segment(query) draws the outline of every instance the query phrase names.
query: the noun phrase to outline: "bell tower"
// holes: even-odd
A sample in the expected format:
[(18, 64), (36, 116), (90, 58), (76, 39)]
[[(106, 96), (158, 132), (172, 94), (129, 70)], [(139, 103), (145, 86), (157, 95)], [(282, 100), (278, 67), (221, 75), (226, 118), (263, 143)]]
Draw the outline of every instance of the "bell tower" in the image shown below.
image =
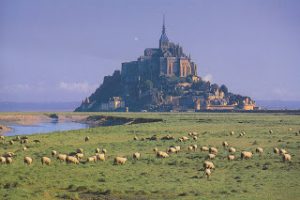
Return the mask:
[(168, 49), (169, 45), (169, 40), (166, 34), (165, 21), (165, 16), (163, 16), (163, 21), (162, 32), (159, 42), (159, 48), (163, 51), (167, 49)]

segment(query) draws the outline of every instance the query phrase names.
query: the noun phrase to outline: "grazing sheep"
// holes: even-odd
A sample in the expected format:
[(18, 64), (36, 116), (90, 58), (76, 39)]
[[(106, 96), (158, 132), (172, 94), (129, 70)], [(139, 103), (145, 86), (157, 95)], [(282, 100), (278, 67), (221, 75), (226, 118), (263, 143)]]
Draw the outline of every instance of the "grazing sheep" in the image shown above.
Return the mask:
[(236, 132), (232, 131), (231, 130), (230, 135), (234, 135), (235, 133)]
[(13, 161), (11, 157), (6, 157), (6, 162), (7, 164), (11, 164)]
[(188, 146), (188, 151), (193, 151), (194, 150), (192, 145)]
[(252, 158), (252, 153), (253, 152), (243, 151), (241, 153), (241, 159), (248, 159)]
[(42, 157), (41, 160), (42, 165), (44, 165), (44, 164), (49, 166), (51, 162), (51, 159), (47, 157)]
[(174, 146), (175, 150), (176, 148), (176, 153), (178, 153), (181, 149), (181, 147), (179, 146)]
[(214, 164), (210, 161), (204, 161), (203, 166), (205, 169), (215, 169), (215, 168)]
[(180, 142), (183, 142), (183, 139), (182, 138), (178, 138), (179, 143)]
[(78, 148), (77, 150), (76, 148), (76, 153), (83, 153), (83, 149), (82, 148)]
[(67, 156), (66, 159), (67, 163), (79, 164), (79, 161), (76, 157), (72, 156)]
[(16, 155), (12, 152), (7, 152), (3, 154), (3, 157), (14, 157)]
[(230, 153), (235, 153), (236, 151), (237, 150), (233, 147), (230, 147), (229, 150)]
[(20, 143), (23, 144), (29, 143), (29, 140), (27, 139), (22, 139), (21, 138)]
[(173, 140), (174, 138), (174, 137), (168, 134), (168, 135), (162, 137), (161, 140)]
[(133, 155), (133, 159), (138, 160), (140, 159), (141, 155), (139, 152), (135, 152)]
[(98, 148), (96, 148), (95, 151), (95, 153), (100, 153), (100, 149)]
[(189, 138), (185, 136), (183, 136), (178, 139), (181, 143), (182, 142), (189, 140)]
[(88, 136), (85, 137), (85, 142), (89, 141), (90, 137)]
[(203, 146), (199, 149), (202, 151), (209, 151), (209, 148), (205, 146)]
[(227, 142), (228, 141), (223, 141), (222, 144), (223, 147), (225, 148), (229, 146)]
[(102, 149), (101, 153), (102, 152), (104, 154), (108, 153), (107, 152), (107, 150), (106, 149)]
[(158, 148), (156, 147), (152, 149), (154, 150), (152, 151), (157, 152), (158, 150)]
[(259, 147), (256, 148), (256, 153), (259, 153), (261, 156), (263, 153), (263, 148)]
[(158, 151), (156, 155), (157, 155), (158, 158), (165, 158), (169, 157), (168, 153), (162, 151)]
[(240, 137), (243, 136), (243, 133), (240, 133), (239, 135)]
[(134, 141), (138, 140), (138, 137), (137, 136), (134, 136), (133, 140), (136, 140)]
[(13, 139), (12, 141), (11, 139), (9, 142), (10, 145), (13, 145), (14, 143)]
[(75, 157), (79, 160), (83, 159), (84, 158), (84, 154), (82, 153), (76, 153)]
[(196, 132), (191, 132), (187, 135), (192, 136), (198, 136), (198, 133)]
[(198, 137), (197, 136), (193, 136), (193, 140), (196, 141), (198, 140)]
[(104, 161), (105, 161), (105, 154), (101, 153), (100, 154), (96, 154), (96, 156), (97, 160)]
[(97, 157), (95, 156), (91, 156), (93, 157), (88, 157), (87, 160), (87, 162), (92, 162), (96, 163), (97, 159)]
[(64, 161), (65, 162), (67, 158), (67, 155), (65, 154), (58, 154), (57, 159), (61, 161)]
[(270, 129), (269, 132), (271, 134), (273, 134), (273, 130)]
[(207, 159), (213, 160), (216, 156), (215, 154), (208, 154), (207, 157)]
[(25, 145), (23, 148), (23, 151), (26, 151), (27, 149), (27, 147)]
[(205, 174), (207, 178), (208, 181), (211, 175), (211, 170), (208, 168), (205, 169)]
[(287, 150), (283, 149), (280, 149), (279, 152), (280, 155), (283, 155), (288, 153)]
[(33, 161), (33, 159), (32, 158), (27, 156), (28, 157), (24, 157), (24, 163), (28, 165), (31, 165)]
[(16, 136), (15, 141), (20, 141), (21, 140), (20, 136)]
[(290, 163), (291, 159), (291, 155), (289, 154), (283, 154), (282, 156), (283, 162), (289, 161)]
[(57, 151), (56, 150), (52, 150), (51, 153), (52, 156), (56, 156), (57, 155)]
[(192, 145), (194, 151), (196, 151), (198, 147), (195, 143), (194, 145)]
[(292, 131), (294, 129), (290, 128), (289, 127), (288, 131)]
[(1, 156), (0, 158), (0, 162), (1, 164), (5, 164), (6, 162), (6, 158)]
[(167, 150), (168, 153), (177, 153), (176, 148), (174, 147), (169, 147)]
[(118, 165), (118, 164), (122, 165), (126, 163), (127, 159), (128, 158), (122, 157), (118, 157), (114, 158), (114, 164)]
[(279, 149), (275, 147), (274, 149), (273, 147), (273, 151), (275, 154), (279, 154)]
[(5, 137), (2, 135), (0, 135), (0, 140), (5, 140)]
[(215, 156), (218, 152), (218, 149), (215, 147), (210, 147), (209, 149), (209, 153), (215, 154)]
[(235, 156), (233, 155), (228, 155), (227, 158), (230, 162), (231, 161), (235, 159)]

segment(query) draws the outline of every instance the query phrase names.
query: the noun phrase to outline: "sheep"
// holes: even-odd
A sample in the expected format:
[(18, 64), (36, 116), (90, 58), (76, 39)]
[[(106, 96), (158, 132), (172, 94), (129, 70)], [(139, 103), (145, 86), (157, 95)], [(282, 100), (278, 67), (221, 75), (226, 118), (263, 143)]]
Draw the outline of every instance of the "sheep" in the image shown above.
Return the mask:
[(241, 159), (248, 159), (252, 158), (252, 153), (253, 152), (243, 151), (241, 153)]
[(181, 143), (182, 142), (189, 140), (189, 138), (185, 136), (183, 136), (178, 139)]
[(3, 157), (14, 157), (16, 155), (12, 152), (7, 152), (3, 154)]
[(26, 151), (27, 149), (27, 147), (25, 145), (23, 148), (23, 151)]
[(230, 147), (229, 150), (230, 153), (235, 153), (236, 151), (237, 150), (233, 147)]
[(82, 148), (78, 148), (77, 150), (76, 148), (76, 153), (83, 153), (83, 149)]
[(183, 142), (183, 139), (182, 138), (178, 138), (179, 143), (180, 142)]
[(215, 168), (214, 164), (210, 161), (204, 161), (203, 166), (205, 169), (215, 169)]
[(292, 131), (294, 129), (290, 128), (289, 127), (288, 131)]
[(0, 135), (0, 140), (5, 140), (5, 137), (2, 135)]
[(87, 162), (95, 162), (96, 164), (97, 158), (96, 156), (92, 156), (87, 158)]
[(106, 149), (102, 149), (101, 151), (104, 155), (105, 153), (106, 155), (107, 151)]
[(13, 161), (11, 157), (6, 157), (6, 162), (7, 164), (11, 164)]
[(239, 136), (242, 137), (243, 135), (243, 133), (240, 133)]
[(14, 143), (13, 139), (12, 141), (11, 139), (9, 142), (10, 145), (13, 145)]
[(52, 156), (56, 156), (57, 155), (57, 151), (56, 150), (52, 150), (51, 153)]
[(198, 133), (196, 132), (191, 132), (187, 135), (192, 136), (198, 136)]
[(202, 151), (209, 151), (209, 148), (205, 146), (203, 146), (199, 149)]
[(121, 164), (119, 165), (124, 165), (126, 163), (127, 159), (128, 158), (122, 157), (115, 157), (114, 160), (114, 164), (116, 165)]
[(230, 162), (231, 161), (235, 159), (235, 156), (233, 155), (228, 155), (227, 158)]
[(224, 148), (228, 147), (228, 145), (227, 141), (223, 141), (222, 144), (222, 145)]
[(141, 155), (139, 152), (135, 152), (133, 155), (133, 159), (138, 160), (140, 159)]
[(165, 158), (169, 157), (168, 153), (162, 151), (158, 151), (156, 155), (157, 155), (158, 158)]
[(76, 157), (72, 156), (67, 156), (66, 159), (67, 163), (79, 164), (79, 161)]
[(291, 155), (289, 154), (283, 154), (282, 156), (283, 162), (289, 161), (290, 163), (291, 159)]
[(259, 147), (256, 148), (256, 153), (259, 153), (261, 156), (263, 152), (263, 148)]
[(32, 158), (27, 156), (28, 157), (24, 157), (24, 163), (28, 165), (31, 165), (33, 161), (33, 159)]
[(95, 151), (95, 153), (100, 153), (100, 149), (98, 148), (96, 148)]
[(209, 153), (215, 154), (215, 156), (218, 152), (218, 149), (214, 147), (210, 147), (209, 149)]
[(232, 131), (231, 130), (230, 135), (234, 135), (235, 133), (236, 132)]
[(215, 154), (208, 154), (207, 157), (207, 159), (213, 160), (216, 156)]
[(193, 140), (196, 141), (198, 140), (198, 137), (197, 136), (193, 136)]
[(279, 149), (275, 147), (274, 149), (273, 147), (273, 151), (275, 154), (279, 154)]
[(136, 140), (134, 141), (138, 140), (138, 137), (137, 136), (134, 136), (133, 140)]
[(270, 129), (269, 132), (269, 134), (273, 134), (273, 130)]
[(157, 152), (158, 150), (158, 148), (156, 147), (152, 149), (154, 150), (152, 151)]
[(208, 168), (205, 169), (205, 174), (207, 178), (208, 181), (211, 175), (211, 170)]
[(194, 150), (192, 145), (188, 146), (188, 151), (193, 151)]
[(178, 153), (181, 149), (181, 147), (179, 146), (174, 146), (175, 150), (176, 148), (176, 153)]
[(0, 164), (5, 164), (6, 162), (6, 158), (1, 156), (0, 157)]
[(21, 140), (20, 136), (16, 136), (15, 141), (20, 141)]
[(175, 147), (169, 147), (167, 150), (168, 153), (176, 153), (177, 152)]
[(283, 149), (280, 149), (279, 152), (280, 155), (284, 155), (284, 154), (288, 153), (287, 150)]
[(97, 154), (96, 155), (97, 160), (104, 161), (105, 161), (105, 154), (101, 153)]
[(76, 157), (78, 160), (83, 159), (84, 155), (83, 153), (76, 153), (75, 157)]
[(44, 165), (44, 164), (49, 166), (51, 162), (51, 159), (47, 157), (42, 157), (41, 160), (42, 165)]
[(65, 154), (58, 154), (57, 159), (61, 161), (66, 161), (67, 157), (67, 155)]
[(29, 140), (27, 139), (21, 139), (20, 142), (20, 144), (24, 144), (29, 143)]
[(88, 136), (85, 137), (85, 142), (89, 141), (90, 137)]
[(196, 151), (198, 147), (195, 143), (194, 145), (192, 145), (194, 151)]

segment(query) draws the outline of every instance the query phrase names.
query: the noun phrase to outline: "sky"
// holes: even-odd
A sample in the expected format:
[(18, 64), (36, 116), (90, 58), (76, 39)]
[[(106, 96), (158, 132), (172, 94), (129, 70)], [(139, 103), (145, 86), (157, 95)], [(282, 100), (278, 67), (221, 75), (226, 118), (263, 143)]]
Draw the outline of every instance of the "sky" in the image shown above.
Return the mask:
[(198, 65), (198, 75), (214, 83), (227, 85), (231, 92), (249, 96), (256, 100), (284, 100), (295, 101), (300, 100), (300, 0), (230, 0), (226, 1), (196, 0), (119, 0), (42, 0), (0, 0), (0, 101), (31, 102), (57, 102), (80, 101), (91, 94), (102, 82), (105, 75), (112, 75), (114, 70), (121, 69), (121, 63), (135, 60), (143, 54), (144, 49), (150, 47), (157, 48), (162, 26), (162, 19), (164, 14), (166, 19), (166, 31), (169, 39), (175, 43), (179, 43)]

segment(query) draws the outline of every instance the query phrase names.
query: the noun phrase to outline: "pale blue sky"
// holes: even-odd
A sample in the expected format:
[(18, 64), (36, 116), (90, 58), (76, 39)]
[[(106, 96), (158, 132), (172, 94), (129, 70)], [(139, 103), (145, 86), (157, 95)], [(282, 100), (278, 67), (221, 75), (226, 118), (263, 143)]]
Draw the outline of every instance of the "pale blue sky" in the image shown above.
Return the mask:
[(0, 101), (38, 102), (61, 101), (79, 101), (93, 92), (96, 87), (100, 85), (105, 75), (111, 75), (115, 69), (120, 69), (122, 62), (136, 60), (146, 47), (157, 47), (162, 25), (162, 15), (166, 14), (166, 29), (168, 37), (171, 41), (182, 45), (186, 53), (191, 53), (193, 59), (198, 65), (198, 74), (203, 77), (210, 78), (214, 82), (220, 84), (226, 84), (231, 92), (247, 95), (260, 100), (300, 100), (300, 1), (294, 0), (244, 0), (213, 1), (189, 0), (153, 0), (149, 1), (133, 0), (108, 1), (92, 0), (13, 0), (0, 0)]

